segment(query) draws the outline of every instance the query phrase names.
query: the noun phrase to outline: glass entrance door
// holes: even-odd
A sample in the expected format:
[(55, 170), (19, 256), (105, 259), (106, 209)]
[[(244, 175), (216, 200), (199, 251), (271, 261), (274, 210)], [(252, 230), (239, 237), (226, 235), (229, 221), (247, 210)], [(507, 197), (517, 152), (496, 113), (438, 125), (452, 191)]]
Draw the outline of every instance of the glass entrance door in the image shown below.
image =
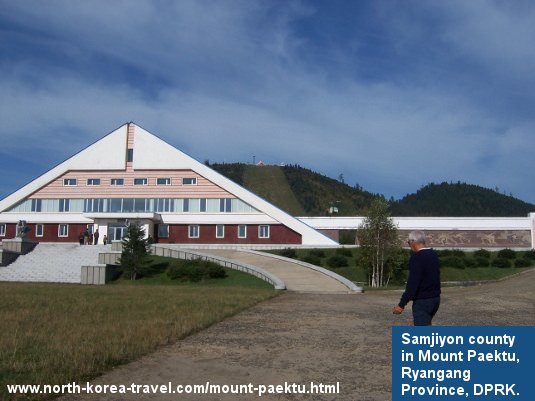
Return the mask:
[(125, 224), (111, 224), (109, 225), (108, 226), (108, 240), (109, 242), (114, 241), (119, 241), (123, 239), (126, 236), (127, 232), (127, 228)]

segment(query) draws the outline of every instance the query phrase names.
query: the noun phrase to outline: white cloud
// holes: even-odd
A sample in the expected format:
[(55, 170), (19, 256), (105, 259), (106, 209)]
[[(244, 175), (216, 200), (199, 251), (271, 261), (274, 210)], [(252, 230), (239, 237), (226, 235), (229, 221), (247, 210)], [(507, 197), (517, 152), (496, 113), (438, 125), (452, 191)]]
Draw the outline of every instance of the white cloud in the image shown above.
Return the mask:
[[(0, 15), (16, 26), (7, 37), (25, 49), (10, 60), (3, 59), (0, 65), (0, 115), (3, 125), (0, 130), (4, 151), (18, 152), (29, 142), (36, 149), (59, 154), (60, 161), (120, 125), (132, 120), (198, 159), (216, 161), (250, 161), (253, 154), (266, 161), (296, 163), (333, 175), (343, 173), (349, 184), (357, 182), (375, 192), (399, 196), (431, 181), (468, 181), (489, 186), (511, 187), (511, 191), (519, 193), (533, 167), (532, 116), (510, 114), (513, 107), (496, 114), (496, 99), (484, 99), (486, 92), (476, 92), (487, 83), (476, 80), (466, 89), (456, 81), (458, 72), (441, 65), (447, 57), (469, 57), (481, 70), (484, 79), (498, 71), (504, 80), (497, 86), (506, 86), (507, 79), (522, 80), (509, 75), (524, 74), (533, 61), (526, 47), (533, 28), (527, 25), (528, 13), (498, 8), (494, 3), (477, 3), (480, 8), (460, 2), (426, 6), (440, 22), (431, 38), (418, 36), (432, 30), (418, 10), (398, 15), (375, 7), (382, 28), (401, 52), (415, 49), (419, 40), (427, 50), (435, 44), (442, 45), (424, 65), (404, 54), (403, 59), (428, 73), (424, 80), (410, 73), (403, 80), (388, 77), (385, 71), (372, 81), (362, 77), (363, 54), (344, 54), (342, 45), (323, 49), (332, 64), (308, 64), (319, 50), (306, 31), (295, 27), (315, 14), (310, 2), (290, 2), (278, 7), (265, 2), (241, 1), (220, 2), (199, 1), (75, 2), (68, 1), (11, 3)], [(347, 37), (348, 44), (366, 40)], [(527, 198), (535, 202), (535, 193), (525, 192)], [(506, 164), (511, 174), (500, 174)]]

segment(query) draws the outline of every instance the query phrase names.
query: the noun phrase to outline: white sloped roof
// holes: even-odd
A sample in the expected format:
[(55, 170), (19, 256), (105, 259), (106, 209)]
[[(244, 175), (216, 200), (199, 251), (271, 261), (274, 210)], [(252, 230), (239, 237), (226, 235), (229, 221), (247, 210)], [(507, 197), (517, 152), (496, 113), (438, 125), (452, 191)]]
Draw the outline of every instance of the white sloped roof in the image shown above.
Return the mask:
[[(189, 169), (194, 171), (235, 196), (284, 225), (300, 234), (304, 245), (332, 246), (338, 244), (314, 229), (239, 185), (145, 130), (136, 125), (133, 164), (134, 170), (166, 170)], [(125, 124), (101, 139), (50, 170), (7, 197), (0, 201), (0, 212), (7, 210), (53, 180), (71, 170), (86, 170), (90, 169), (107, 170), (124, 170), (128, 124)]]

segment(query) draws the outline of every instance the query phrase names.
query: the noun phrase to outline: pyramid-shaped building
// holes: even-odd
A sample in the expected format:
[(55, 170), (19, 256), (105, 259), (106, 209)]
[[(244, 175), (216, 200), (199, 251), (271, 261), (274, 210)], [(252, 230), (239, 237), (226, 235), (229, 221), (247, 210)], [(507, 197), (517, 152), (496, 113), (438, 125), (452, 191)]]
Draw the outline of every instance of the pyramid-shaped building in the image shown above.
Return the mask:
[(144, 227), (147, 234), (159, 243), (273, 246), (280, 245), (330, 246), (336, 243), (314, 229), (189, 156), (133, 123), (127, 123), (120, 127), (0, 201), (0, 238), (15, 238), (17, 222), (24, 220), (29, 229), (27, 238), (41, 242), (78, 242), (81, 235), (87, 230), (91, 233), (98, 229), (100, 242), (106, 235), (108, 242), (121, 239), (128, 223), (135, 221)]

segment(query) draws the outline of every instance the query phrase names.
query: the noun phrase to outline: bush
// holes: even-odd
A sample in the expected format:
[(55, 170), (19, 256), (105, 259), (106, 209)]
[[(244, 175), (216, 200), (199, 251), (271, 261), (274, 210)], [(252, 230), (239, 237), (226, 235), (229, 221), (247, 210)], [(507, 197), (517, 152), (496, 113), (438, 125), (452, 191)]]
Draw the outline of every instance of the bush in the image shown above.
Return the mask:
[(460, 269), (464, 269), (466, 267), (465, 265), (465, 261), (463, 258), (452, 256), (449, 256), (441, 258), (441, 265), (445, 267), (451, 267)]
[(525, 258), (521, 258), (514, 261), (514, 266), (518, 268), (529, 267), (533, 264), (533, 260), (532, 260), (528, 258), (524, 257)]
[(309, 251), (309, 255), (315, 256), (319, 258), (321, 258), (325, 257), (325, 253), (324, 250), (320, 249), (313, 249)]
[(207, 279), (213, 279), (224, 278), (228, 275), (223, 267), (215, 263), (196, 259), (198, 260), (176, 260), (168, 267), (167, 272), (168, 277), (173, 280), (196, 282)]
[(491, 255), (491, 252), (487, 250), (483, 249), (481, 249), (474, 252), (473, 256), (477, 258), (483, 258), (490, 259)]
[(476, 267), (489, 267), (490, 263), (490, 259), (486, 257), (484, 257), (478, 256), (480, 257), (475, 257), (474, 260), (476, 264)]
[(453, 249), (455, 250), (451, 250), (451, 254), (453, 257), (464, 258), (466, 257), (466, 255), (465, 251), (457, 249)]
[(498, 250), (497, 257), (498, 258), (511, 259), (515, 259), (517, 254), (516, 253), (515, 251), (507, 248), (499, 251)]
[(464, 261), (465, 267), (469, 268), (473, 268), (478, 267), (478, 265), (475, 259), (471, 258), (464, 258)]
[(535, 250), (529, 250), (531, 251), (526, 251), (524, 254), (524, 258), (531, 259), (531, 260), (535, 260)]
[(504, 268), (510, 268), (511, 266), (511, 260), (507, 258), (501, 257), (497, 257), (497, 258), (493, 260), (491, 264), (493, 267)]
[(297, 256), (295, 249), (291, 248), (286, 248), (282, 250), (279, 253), (281, 256), (289, 258), (296, 258)]
[(346, 257), (352, 257), (353, 255), (351, 249), (347, 248), (338, 248), (335, 253), (338, 255)]
[(344, 256), (338, 255), (333, 255), (326, 260), (326, 265), (332, 268), (344, 267), (348, 266), (348, 262), (346, 258)]
[(317, 256), (310, 254), (309, 254), (300, 259), (304, 262), (319, 266), (321, 266), (321, 259)]

